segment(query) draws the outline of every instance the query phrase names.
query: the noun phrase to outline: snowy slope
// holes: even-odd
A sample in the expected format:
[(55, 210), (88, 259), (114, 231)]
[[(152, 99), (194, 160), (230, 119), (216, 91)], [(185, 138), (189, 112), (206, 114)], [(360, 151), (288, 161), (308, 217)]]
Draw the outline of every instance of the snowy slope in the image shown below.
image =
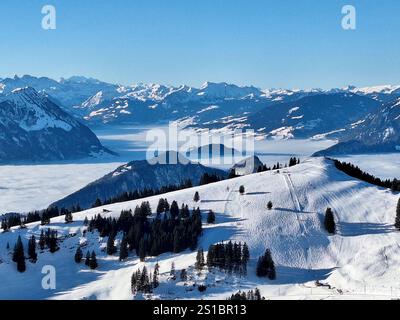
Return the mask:
[[(242, 278), (217, 272), (209, 273), (203, 271), (200, 277), (189, 267), (194, 265), (196, 253), (188, 251), (178, 254), (167, 254), (147, 259), (146, 264), (151, 270), (157, 260), (161, 267), (161, 285), (154, 293), (154, 298), (183, 299), (223, 299), (240, 289), (251, 289), (257, 286), (267, 298), (319, 299), (324, 298), (346, 299), (351, 298), (381, 298), (400, 297), (400, 234), (393, 229), (395, 206), (399, 195), (351, 178), (336, 170), (331, 162), (320, 158), (313, 158), (297, 166), (282, 170), (278, 173), (274, 171), (259, 173), (200, 187), (165, 194), (169, 201), (186, 202), (190, 207), (198, 205), (192, 202), (194, 191), (199, 191), (201, 199), (200, 207), (204, 213), (211, 208), (216, 214), (216, 225), (206, 225), (200, 244), (206, 250), (210, 244), (231, 239), (247, 242), (250, 248), (251, 260), (249, 264), (247, 277)], [(100, 239), (97, 233), (82, 235), (82, 220), (86, 217), (90, 218), (106, 209), (112, 212), (103, 214), (117, 217), (122, 209), (134, 208), (141, 200), (115, 204), (74, 214), (75, 223), (66, 225), (63, 217), (52, 219), (50, 227), (69, 237), (62, 242), (62, 249), (53, 255), (47, 252), (39, 254), (39, 261), (34, 265), (27, 262), (27, 272), (19, 274), (6, 249), (7, 241), (12, 246), (20, 233), (26, 242), (30, 234), (40, 234), (40, 224), (30, 224), (26, 230), (16, 230), (0, 235), (0, 274), (1, 278), (0, 299), (15, 298), (94, 299), (132, 299), (130, 288), (130, 278), (134, 270), (143, 266), (133, 254), (128, 261), (120, 263), (117, 257), (106, 256), (101, 250), (107, 239)], [(257, 258), (266, 248), (270, 248), (277, 266), (277, 280), (270, 281), (253, 276)], [(73, 262), (73, 256), (78, 242), (84, 245), (83, 251), (95, 249), (98, 255), (99, 269), (90, 272), (83, 264), (77, 265)], [(172, 260), (176, 265), (176, 269), (189, 268), (190, 282), (209, 284), (207, 291), (201, 294), (195, 289), (180, 282), (167, 279)], [(49, 264), (55, 266), (57, 271), (57, 288), (53, 292), (41, 289), (41, 267)], [(327, 207), (333, 208), (338, 225), (338, 235), (330, 236), (324, 231), (322, 225), (323, 213)], [(154, 211), (159, 197), (148, 198)], [(265, 207), (270, 199), (274, 203), (274, 209), (268, 212)], [(237, 190), (241, 184), (246, 187), (246, 195), (240, 195)], [(332, 287), (316, 287), (316, 279)]]

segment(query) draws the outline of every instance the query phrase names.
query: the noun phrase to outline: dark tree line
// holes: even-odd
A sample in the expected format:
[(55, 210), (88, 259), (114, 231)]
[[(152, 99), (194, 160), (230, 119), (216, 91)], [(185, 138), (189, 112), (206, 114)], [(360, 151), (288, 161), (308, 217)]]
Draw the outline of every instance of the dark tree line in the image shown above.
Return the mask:
[(271, 251), (267, 249), (264, 255), (260, 256), (257, 263), (256, 273), (258, 277), (266, 277), (270, 279), (271, 280), (275, 280), (276, 278), (276, 272), (274, 262), (272, 258)]
[(225, 270), (229, 272), (233, 272), (246, 275), (247, 271), (247, 264), (250, 258), (250, 255), (248, 247), (246, 243), (232, 243), (232, 240), (227, 243), (219, 243), (214, 245), (210, 245), (207, 256), (207, 266), (210, 268), (215, 267), (221, 270)]
[(350, 176), (366, 182), (372, 184), (382, 187), (391, 189), (394, 191), (400, 191), (400, 180), (396, 179), (390, 180), (391, 179), (383, 180), (363, 171), (357, 166), (350, 163), (342, 162), (338, 160), (334, 160), (335, 167), (339, 170), (345, 173)]
[(300, 158), (292, 157), (289, 160), (289, 164), (284, 164), (284, 165), (278, 162), (275, 164), (274, 164), (272, 168), (267, 166), (266, 164), (260, 165), (258, 168), (257, 172), (263, 172), (268, 171), (281, 169), (281, 168), (289, 166), (290, 167), (300, 164)]
[(178, 185), (171, 185), (162, 187), (159, 189), (144, 189), (139, 191), (137, 190), (130, 192), (125, 192), (117, 196), (113, 197), (109, 199), (98, 199), (93, 203), (92, 207), (98, 207), (103, 205), (107, 205), (115, 203), (124, 202), (128, 201), (141, 199), (171, 192), (185, 189), (194, 187), (191, 180), (187, 180)]
[(27, 224), (40, 221), (42, 225), (47, 225), (50, 223), (50, 219), (56, 217), (60, 216), (65, 215), (65, 219), (66, 223), (73, 222), (72, 213), (74, 212), (78, 212), (82, 210), (80, 206), (73, 206), (70, 211), (64, 208), (60, 209), (57, 207), (50, 207), (46, 209), (38, 211), (34, 211), (30, 212), (25, 215), (15, 214), (7, 218), (2, 220), (1, 227), (4, 231), (8, 231), (12, 227), (18, 226), (23, 227)]
[(200, 185), (204, 185), (221, 181), (224, 179), (218, 175), (214, 174), (212, 174), (204, 173), (201, 178), (199, 183)]
[(236, 293), (231, 295), (231, 297), (226, 300), (241, 301), (251, 300), (249, 301), (258, 300), (265, 300), (265, 297), (262, 297), (260, 292), (258, 288), (257, 287), (254, 291), (252, 290), (248, 291), (247, 293), (243, 291), (244, 292), (240, 291)]
[[(88, 231), (98, 230), (101, 237), (109, 237), (107, 243), (107, 254), (113, 254), (117, 251), (114, 242), (115, 237), (118, 232), (123, 232), (123, 240), (120, 247), (120, 259), (123, 260), (127, 257), (129, 251), (135, 251), (142, 261), (148, 256), (156, 256), (166, 252), (173, 252), (177, 253), (189, 248), (193, 250), (196, 248), (198, 239), (202, 232), (202, 222), (201, 213), (199, 208), (190, 211), (187, 205), (183, 205), (179, 208), (178, 203), (174, 200), (169, 207), (169, 205), (165, 199), (159, 201), (158, 209), (158, 213), (155, 218), (148, 218), (153, 213), (148, 202), (144, 202), (134, 210), (122, 211), (118, 219), (112, 218), (105, 218), (98, 214), (89, 222)], [(162, 209), (166, 210), (163, 215), (161, 215)]]

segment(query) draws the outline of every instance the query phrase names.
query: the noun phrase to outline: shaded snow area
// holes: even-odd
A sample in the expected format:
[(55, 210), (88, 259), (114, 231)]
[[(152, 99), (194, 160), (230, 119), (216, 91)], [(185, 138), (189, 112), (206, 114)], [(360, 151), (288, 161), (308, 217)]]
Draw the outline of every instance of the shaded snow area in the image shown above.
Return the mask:
[[(193, 269), (196, 253), (188, 250), (178, 254), (167, 254), (146, 258), (146, 267), (152, 271), (156, 262), (160, 264), (161, 284), (150, 297), (156, 299), (224, 299), (239, 290), (248, 290), (258, 287), (267, 299), (352, 299), (400, 297), (400, 233), (394, 230), (395, 208), (399, 195), (352, 178), (336, 170), (330, 161), (315, 157), (291, 168), (254, 174), (195, 188), (178, 191), (164, 195), (170, 203), (176, 199), (179, 205), (185, 203), (192, 207), (199, 205), (203, 215), (204, 229), (199, 244), (206, 252), (210, 244), (229, 240), (247, 242), (251, 258), (248, 266), (247, 276), (228, 275), (219, 271), (203, 270), (200, 275)], [(49, 227), (58, 230), (60, 236), (66, 237), (60, 244), (61, 249), (57, 253), (40, 252), (36, 265), (27, 261), (27, 272), (19, 274), (6, 247), (8, 241), (12, 248), (19, 234), (23, 239), (25, 247), (31, 234), (39, 235), (42, 227), (38, 223), (30, 224), (26, 230), (14, 229), (10, 232), (0, 234), (0, 299), (43, 299), (139, 299), (143, 296), (133, 297), (130, 288), (131, 274), (144, 265), (132, 252), (126, 262), (118, 262), (118, 256), (107, 256), (103, 250), (108, 240), (100, 238), (97, 232), (84, 234), (83, 219), (99, 213), (119, 217), (121, 209), (132, 209), (143, 200), (138, 200), (92, 209), (74, 214), (74, 223), (64, 224), (64, 217), (53, 218)], [(270, 248), (277, 268), (277, 279), (273, 281), (255, 276), (256, 261), (266, 248)], [(77, 265), (74, 261), (74, 254), (79, 242), (83, 247), (83, 254), (88, 250), (96, 250), (99, 268), (91, 272), (83, 263)], [(57, 272), (57, 290), (44, 290), (41, 286), (42, 275), (41, 270), (44, 265), (54, 265)], [(328, 235), (323, 228), (323, 216), (327, 207), (332, 207), (338, 228), (336, 235)], [(209, 225), (205, 222), (206, 214), (211, 208), (216, 213), (216, 224)], [(185, 283), (179, 280), (179, 273), (182, 268), (188, 269), (189, 280)], [(178, 276), (177, 280), (169, 279), (169, 271), (174, 260)], [(160, 196), (148, 198), (154, 213)], [(192, 201), (195, 191), (199, 192), (201, 200), (198, 204)], [(196, 288), (204, 283), (208, 289), (202, 293)], [(245, 186), (246, 192), (243, 196), (237, 191), (241, 185)], [(273, 210), (267, 210), (267, 201), (273, 201)], [(119, 233), (117, 243), (122, 238)]]

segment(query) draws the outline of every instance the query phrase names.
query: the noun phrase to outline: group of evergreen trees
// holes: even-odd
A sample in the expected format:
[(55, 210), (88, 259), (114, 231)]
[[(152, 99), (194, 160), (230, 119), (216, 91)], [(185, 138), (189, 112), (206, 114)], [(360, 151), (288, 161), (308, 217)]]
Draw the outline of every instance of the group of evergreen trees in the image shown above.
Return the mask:
[(257, 172), (262, 172), (274, 170), (278, 170), (284, 167), (290, 167), (300, 164), (300, 158), (292, 157), (289, 160), (289, 164), (284, 164), (284, 165), (278, 162), (275, 164), (274, 164), (272, 168), (267, 166), (264, 164), (259, 166)]
[(271, 251), (267, 248), (264, 255), (260, 256), (257, 263), (256, 273), (258, 277), (266, 277), (270, 279), (271, 280), (275, 280), (276, 278), (276, 273), (275, 266), (274, 262), (272, 258)]
[(334, 234), (336, 230), (336, 225), (333, 212), (331, 208), (327, 208), (325, 215), (324, 222), (324, 226), (327, 232), (331, 234)]
[[(90, 251), (87, 251), (85, 259), (85, 265), (89, 267), (89, 268), (93, 270), (97, 268), (98, 266), (97, 258), (94, 249), (90, 254)], [(79, 246), (75, 255), (75, 261), (78, 263), (80, 263), (82, 259), (80, 247), (79, 249)]]
[[(155, 218), (150, 218), (152, 211), (149, 202), (144, 202), (134, 210), (122, 211), (118, 219), (112, 218), (104, 218), (99, 214), (92, 218), (87, 229), (91, 231), (95, 230), (99, 231), (101, 237), (108, 237), (107, 246), (107, 253), (111, 255), (116, 253), (115, 240), (117, 233), (122, 232), (123, 236), (120, 246), (120, 260), (126, 259), (129, 251), (135, 250), (140, 259), (144, 262), (146, 255), (155, 256), (167, 252), (173, 252), (178, 253), (188, 248), (195, 249), (197, 245), (198, 238), (202, 232), (202, 222), (201, 213), (199, 208), (190, 211), (187, 205), (182, 204), (180, 209), (176, 200), (169, 205), (167, 199), (160, 199), (157, 210), (157, 214)], [(161, 215), (164, 208), (163, 217)]]
[(289, 161), (289, 167), (296, 166), (294, 165), (300, 164), (300, 158), (292, 157), (291, 157)]
[(233, 272), (245, 275), (247, 272), (247, 264), (250, 258), (250, 255), (248, 247), (246, 243), (232, 243), (232, 240), (227, 243), (221, 243), (210, 245), (207, 256), (207, 265), (209, 268), (216, 267), (221, 270), (225, 270), (229, 272)]
[(58, 243), (58, 234), (57, 230), (47, 229), (45, 233), (43, 229), (42, 229), (39, 240), (39, 247), (42, 251), (43, 250), (47, 247), (51, 253), (53, 253), (59, 250)]
[[(54, 252), (58, 250), (57, 239), (57, 232), (49, 229), (45, 232), (42, 230), (38, 243), (41, 250), (44, 250), (46, 246), (48, 247), (50, 252)], [(20, 272), (24, 272), (26, 269), (24, 246), (20, 235), (18, 237), (13, 250), (12, 261), (17, 263), (17, 270)], [(27, 258), (33, 263), (37, 263), (38, 256), (36, 251), (37, 247), (37, 242), (36, 238), (33, 234), (28, 241), (28, 248), (27, 252), (28, 256)]]
[(252, 290), (248, 291), (247, 293), (243, 291), (244, 292), (240, 291), (236, 293), (231, 295), (231, 297), (226, 300), (230, 300), (236, 301), (255, 300), (265, 300), (265, 298), (261, 296), (260, 290), (257, 287), (254, 291)]
[(42, 226), (50, 223), (50, 219), (61, 215), (65, 215), (65, 219), (66, 223), (73, 222), (72, 213), (74, 212), (78, 212), (82, 210), (80, 206), (74, 206), (69, 210), (63, 208), (61, 210), (57, 207), (50, 207), (46, 209), (38, 211), (34, 211), (30, 212), (25, 215), (18, 214), (14, 214), (5, 219), (2, 219), (1, 224), (1, 228), (4, 231), (8, 231), (12, 227), (19, 226), (22, 228), (24, 228), (26, 224), (40, 221)]
[(342, 162), (338, 160), (334, 160), (335, 167), (339, 170), (347, 174), (348, 175), (361, 180), (381, 187), (393, 189), (391, 190), (396, 191), (400, 191), (400, 180), (396, 179), (392, 180), (388, 179), (387, 180), (383, 180), (363, 171), (358, 167), (350, 163)]
[(204, 173), (201, 178), (199, 183), (200, 185), (204, 185), (221, 181), (224, 179), (215, 174), (212, 174)]
[(134, 200), (141, 199), (158, 195), (180, 190), (189, 188), (193, 187), (191, 180), (184, 180), (181, 184), (177, 185), (171, 185), (162, 187), (159, 189), (149, 189), (147, 188), (139, 191), (137, 190), (130, 192), (125, 192), (109, 199), (104, 200), (98, 199), (93, 203), (92, 208), (110, 204), (129, 201)]
[(140, 292), (143, 293), (152, 293), (154, 289), (158, 287), (159, 285), (159, 266), (157, 262), (153, 274), (149, 273), (145, 265), (142, 270), (138, 269), (137, 271), (132, 274), (131, 281), (131, 289), (133, 294), (136, 294)]

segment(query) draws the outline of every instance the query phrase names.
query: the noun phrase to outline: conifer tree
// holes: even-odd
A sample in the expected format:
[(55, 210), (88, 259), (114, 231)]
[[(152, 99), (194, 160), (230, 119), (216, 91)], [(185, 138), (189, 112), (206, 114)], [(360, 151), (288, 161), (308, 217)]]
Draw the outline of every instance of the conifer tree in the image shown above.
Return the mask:
[(155, 266), (153, 275), (152, 284), (153, 288), (157, 288), (159, 285), (159, 279), (158, 281), (159, 273), (159, 266), (158, 261)]
[(121, 261), (125, 260), (128, 256), (128, 244), (127, 237), (128, 236), (124, 235), (121, 242), (120, 247), (119, 260)]
[(256, 271), (258, 277), (267, 277), (271, 280), (275, 280), (276, 278), (276, 274), (275, 267), (270, 250), (268, 249), (267, 249), (264, 255), (259, 258)]
[(102, 202), (98, 197), (95, 202), (92, 207), (93, 207), (93, 208), (102, 206)]
[(33, 234), (28, 243), (28, 256), (31, 262), (35, 263), (37, 261), (36, 244), (36, 239), (34, 235)]
[(210, 224), (214, 224), (216, 219), (214, 212), (211, 210), (209, 210), (207, 217), (207, 223)]
[(112, 255), (116, 253), (117, 251), (117, 249), (115, 245), (115, 238), (113, 233), (110, 233), (109, 238), (108, 236), (106, 251), (108, 255)]
[(170, 275), (174, 280), (175, 278), (175, 264), (173, 261), (171, 264)]
[(90, 257), (90, 261), (89, 268), (93, 270), (97, 268), (98, 266), (96, 255), (94, 251), (92, 251), (92, 253)]
[(333, 213), (331, 208), (327, 208), (325, 215), (324, 224), (326, 231), (331, 234), (334, 234), (336, 230), (336, 227)]
[(68, 210), (65, 214), (65, 223), (69, 223), (73, 222), (73, 216), (71, 212), (69, 211)]
[(248, 262), (250, 258), (250, 254), (248, 246), (245, 242), (243, 245), (242, 252), (242, 261), (245, 266)]
[(44, 250), (46, 243), (45, 237), (43, 229), (42, 228), (39, 240), (39, 246), (41, 250)]
[(197, 270), (201, 271), (203, 268), (205, 264), (204, 253), (203, 249), (201, 248), (200, 247), (197, 253), (195, 266)]
[(76, 263), (80, 263), (83, 257), (83, 254), (81, 249), (79, 245), (78, 247), (75, 254), (74, 259)]
[(18, 238), (14, 248), (13, 257), (13, 259), (12, 260), (17, 263), (17, 270), (22, 273), (23, 272), (25, 272), (26, 268), (25, 261), (24, 250), (21, 238), (19, 235)]
[(199, 202), (200, 200), (199, 192), (197, 191), (196, 191), (193, 199), (195, 202)]
[(139, 251), (139, 257), (141, 262), (144, 262), (146, 257), (146, 240), (143, 238), (142, 238), (139, 243), (139, 248), (138, 253)]
[(85, 258), (85, 264), (86, 266), (90, 266), (90, 264), (91, 256), (89, 251), (88, 250)]
[(395, 226), (399, 231), (400, 229), (400, 200), (399, 198), (397, 205), (396, 214)]
[(162, 198), (160, 198), (158, 203), (156, 211), (157, 215), (161, 214), (161, 213), (165, 212), (165, 200)]
[(186, 269), (182, 269), (180, 273), (180, 277), (181, 281), (187, 281), (187, 273)]
[(85, 218), (83, 222), (83, 224), (84, 226), (88, 226), (89, 224), (88, 218), (85, 216)]
[(268, 210), (272, 210), (273, 206), (272, 201), (269, 201), (267, 205)]
[(242, 184), (239, 189), (240, 194), (243, 195), (245, 192), (245, 188)]

